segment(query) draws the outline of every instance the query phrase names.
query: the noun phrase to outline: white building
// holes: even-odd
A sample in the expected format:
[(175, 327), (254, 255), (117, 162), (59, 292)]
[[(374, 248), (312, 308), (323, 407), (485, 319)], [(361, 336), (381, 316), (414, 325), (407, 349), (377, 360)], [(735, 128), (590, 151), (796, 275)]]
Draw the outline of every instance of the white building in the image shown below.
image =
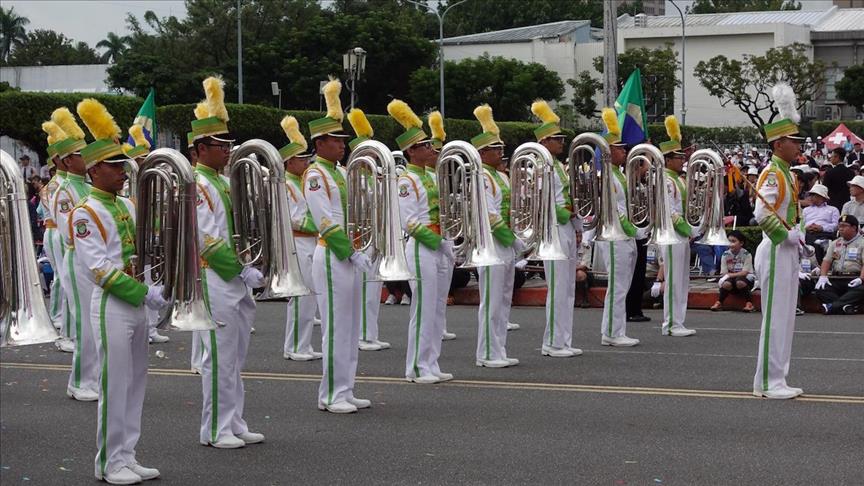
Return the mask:
[(18, 88), (23, 91), (105, 93), (110, 91), (107, 82), (108, 77), (107, 70), (110, 64), (95, 64), (91, 65), (66, 65), (44, 66), (8, 66), (0, 67), (0, 82), (7, 82), (13, 87)]

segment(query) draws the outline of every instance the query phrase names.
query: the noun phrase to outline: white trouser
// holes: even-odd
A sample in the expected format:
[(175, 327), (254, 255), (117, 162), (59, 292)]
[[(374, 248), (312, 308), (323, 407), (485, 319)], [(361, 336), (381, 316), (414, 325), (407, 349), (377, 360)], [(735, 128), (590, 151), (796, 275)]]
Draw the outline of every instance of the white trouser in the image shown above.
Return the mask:
[(506, 350), (507, 324), (509, 319), (514, 281), (514, 252), (512, 248), (504, 247), (494, 240), (494, 245), (498, 256), (505, 262), (501, 265), (477, 268), (478, 273), (480, 294), (480, 303), (478, 315), (478, 343), (476, 351), (476, 360), (498, 360), (507, 358)]
[(604, 310), (601, 325), (601, 334), (608, 337), (620, 337), (626, 335), (626, 310), (625, 306), (626, 296), (629, 290), (633, 276), (637, 253), (636, 244), (634, 238), (620, 241), (597, 241), (594, 247), (599, 247), (609, 276), (607, 290), (604, 301)]
[(442, 272), (441, 260), (446, 258), (441, 250), (431, 250), (412, 237), (407, 242), (406, 255), (414, 280), (409, 281), (412, 291), (408, 337), (405, 376), (411, 378), (433, 375), (441, 371), (437, 362), (441, 352), (441, 340), (443, 332), (442, 323), (438, 318), (438, 302), (443, 298), (439, 293), (439, 282)]
[(97, 411), (97, 454), (95, 460), (95, 474), (98, 479), (136, 461), (135, 448), (141, 433), (141, 418), (147, 380), (148, 360), (147, 328), (146, 317), (143, 307), (135, 307), (104, 292), (101, 287), (94, 287), (91, 297), (89, 324), (97, 342), (96, 353), (100, 362), (101, 372), (99, 376), (100, 390)]
[[(148, 336), (152, 337), (157, 334), (157, 326), (159, 319), (159, 311), (145, 307), (145, 311), (148, 324)], [(144, 271), (144, 283), (149, 286), (153, 284), (150, 272), (150, 265), (146, 265)]]
[(61, 328), (65, 331), (68, 327), (64, 296), (60, 274), (63, 260), (62, 241), (59, 232), (57, 228), (46, 228), (43, 236), (44, 248), (44, 252), (50, 263), (54, 274), (50, 291), (49, 310), (51, 320), (55, 323), (62, 323)]
[(318, 308), (321, 314), (322, 324), (322, 362), (323, 372), (318, 395), (318, 404), (332, 404), (346, 401), (354, 396), (353, 391), (358, 360), (358, 344), (360, 332), (359, 313), (362, 281), (360, 272), (355, 272), (355, 267), (347, 258), (341, 262), (328, 248), (318, 245), (315, 250), (313, 261), (313, 280), (317, 292)]
[(546, 326), (543, 337), (542, 346), (560, 349), (571, 348), (572, 338), (575, 292), (575, 275), (576, 267), (579, 261), (574, 227), (571, 222), (557, 227), (561, 246), (568, 259), (559, 261), (544, 261), (544, 267), (547, 284), (546, 315)]
[(757, 364), (753, 387), (756, 392), (774, 390), (785, 387), (790, 363), (792, 342), (795, 324), (795, 314), (799, 281), (797, 277), (799, 265), (798, 245), (785, 242), (774, 246), (765, 234), (757, 249), (755, 257), (755, 270), (762, 292), (762, 311), (763, 317), (759, 344)]
[[(292, 297), (288, 303), (285, 336), (283, 347), (283, 353), (295, 353), (308, 354), (313, 351), (311, 341), (317, 304), (315, 295), (311, 294), (303, 297)], [(312, 276), (314, 250), (317, 245), (317, 237), (300, 237), (295, 235), (295, 244), (302, 278), (307, 287), (314, 292), (314, 285)]]
[(443, 333), (447, 331), (447, 323), (446, 314), (448, 297), (455, 265), (455, 261), (446, 255), (442, 255), (442, 257), (439, 261), (438, 284), (438, 293), (439, 297), (436, 303), (436, 319), (443, 338)]
[[(672, 245), (661, 245), (665, 269), (665, 286), (663, 299), (664, 311), (664, 319), (661, 326), (661, 334), (671, 334), (671, 329), (683, 328), (686, 316), (689, 288), (690, 242), (683, 242)], [(634, 278), (644, 278), (639, 275)]]
[(361, 330), (360, 331), (360, 340), (365, 341), (376, 341), (379, 337), (379, 331), (378, 320), (381, 302), (380, 300), (383, 283), (382, 281), (370, 281), (366, 279), (373, 278), (376, 274), (381, 259), (377, 258), (373, 262), (372, 269), (366, 273), (362, 273), (361, 277), (362, 285), (361, 306), (359, 310)]
[(223, 280), (209, 267), (205, 272), (206, 297), (213, 319), (226, 325), (218, 327), (215, 331), (199, 332), (203, 354), (201, 373), (202, 378), (203, 400), (200, 434), (200, 443), (216, 442), (228, 436), (249, 432), (243, 417), (245, 395), (241, 374), (245, 362), (249, 344), (251, 327), (255, 316), (255, 302), (249, 290), (238, 276), (227, 282)]
[(72, 367), (67, 387), (71, 389), (82, 389), (91, 390), (95, 392), (99, 392), (99, 359), (97, 353), (95, 338), (90, 321), (91, 313), (91, 297), (95, 286), (83, 275), (78, 274), (82, 271), (90, 271), (78, 267), (75, 260), (75, 250), (70, 250), (65, 252), (63, 263), (64, 270), (61, 274), (63, 279), (64, 291), (69, 298), (69, 309), (75, 341), (75, 347), (73, 352)]

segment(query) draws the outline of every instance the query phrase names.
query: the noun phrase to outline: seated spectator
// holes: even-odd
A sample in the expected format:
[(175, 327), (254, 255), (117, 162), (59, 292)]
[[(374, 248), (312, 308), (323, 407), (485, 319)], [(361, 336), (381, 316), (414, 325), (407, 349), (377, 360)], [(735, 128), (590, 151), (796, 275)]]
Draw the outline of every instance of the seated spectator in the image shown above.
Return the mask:
[(842, 206), (841, 215), (848, 214), (855, 216), (860, 221), (864, 221), (864, 176), (858, 175), (848, 182), (851, 199)]
[(840, 216), (837, 208), (828, 204), (830, 200), (827, 187), (820, 184), (815, 184), (808, 193), (810, 205), (803, 210), (803, 219), (806, 225), (805, 242), (815, 247), (817, 260), (821, 261), (825, 253), (825, 247), (821, 244), (836, 238), (837, 224)]
[[(575, 304), (583, 308), (591, 307), (588, 300), (589, 290), (593, 282), (591, 271), (593, 252), (592, 245), (593, 241), (585, 241), (581, 232), (577, 232), (576, 237), (578, 262), (576, 265), (576, 271), (575, 275), (576, 281), (576, 291)], [(580, 293), (583, 295), (580, 301)]]
[(796, 307), (796, 315), (804, 315), (801, 302), (803, 298), (811, 294), (816, 286), (813, 277), (818, 277), (821, 272), (818, 262), (815, 256), (815, 250), (811, 245), (806, 245), (809, 250), (810, 256), (800, 255), (799, 272), (798, 303)]
[(752, 290), (755, 278), (752, 256), (743, 246), (746, 242), (744, 235), (740, 231), (734, 230), (727, 235), (731, 246), (722, 254), (720, 272), (722, 276), (718, 282), (719, 288), (719, 298), (710, 309), (715, 312), (723, 309), (723, 303), (729, 294), (740, 294), (746, 301), (743, 311), (752, 313), (755, 309), (752, 302)]
[(864, 287), (861, 282), (864, 277), (864, 238), (859, 233), (859, 221), (853, 215), (845, 215), (840, 218), (839, 229), (840, 237), (830, 243), (827, 253), (821, 265), (821, 275), (816, 284), (814, 294), (820, 299), (825, 314), (857, 314), (860, 306), (864, 299)]
[(697, 255), (700, 263), (702, 275), (711, 276), (716, 275), (720, 265), (719, 261), (722, 256), (728, 247), (724, 246), (715, 246), (702, 244), (698, 239), (691, 243), (691, 251)]

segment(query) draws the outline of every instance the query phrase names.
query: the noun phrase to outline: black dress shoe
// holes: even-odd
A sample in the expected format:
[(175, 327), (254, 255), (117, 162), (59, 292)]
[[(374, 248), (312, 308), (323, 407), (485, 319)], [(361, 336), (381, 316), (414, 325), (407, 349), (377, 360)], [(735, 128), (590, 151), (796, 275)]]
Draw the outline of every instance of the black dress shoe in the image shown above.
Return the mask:
[(638, 315), (640, 316), (633, 316), (627, 317), (627, 321), (630, 322), (646, 322), (651, 321), (651, 318), (647, 316), (643, 315)]

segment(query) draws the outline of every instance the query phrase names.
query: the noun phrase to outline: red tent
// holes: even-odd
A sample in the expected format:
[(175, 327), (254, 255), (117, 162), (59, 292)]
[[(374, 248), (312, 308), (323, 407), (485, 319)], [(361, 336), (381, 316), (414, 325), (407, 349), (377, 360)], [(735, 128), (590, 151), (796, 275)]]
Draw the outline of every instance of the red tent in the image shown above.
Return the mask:
[(845, 124), (841, 123), (827, 136), (823, 137), (823, 141), (827, 149), (831, 150), (837, 147), (844, 147), (847, 140), (850, 140), (851, 144), (860, 143), (864, 144), (864, 140), (860, 137), (854, 134)]

